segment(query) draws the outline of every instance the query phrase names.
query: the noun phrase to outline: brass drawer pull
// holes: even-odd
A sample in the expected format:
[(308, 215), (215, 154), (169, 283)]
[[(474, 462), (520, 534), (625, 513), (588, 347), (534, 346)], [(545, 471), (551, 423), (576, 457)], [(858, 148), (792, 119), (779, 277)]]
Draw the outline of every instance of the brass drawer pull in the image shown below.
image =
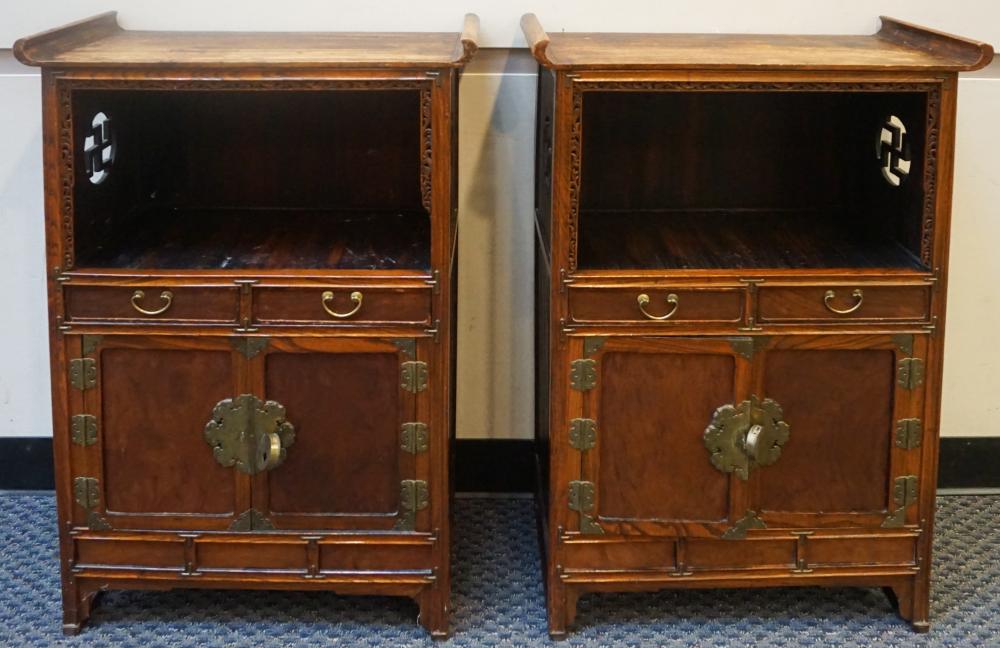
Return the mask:
[(173, 294), (170, 290), (166, 290), (160, 293), (160, 297), (164, 303), (160, 308), (149, 310), (142, 308), (138, 302), (143, 299), (145, 295), (143, 290), (136, 290), (133, 294), (130, 301), (134, 309), (143, 315), (152, 316), (160, 315), (167, 311), (172, 305)]
[(648, 294), (643, 293), (638, 295), (637, 300), (638, 306), (643, 315), (649, 319), (661, 321), (671, 318), (677, 311), (679, 304), (679, 299), (677, 295), (672, 293), (668, 294), (665, 301), (672, 306), (671, 310), (666, 314), (659, 316), (654, 315), (648, 312), (645, 307), (650, 301)]
[(824, 304), (828, 310), (834, 313), (842, 315), (853, 313), (859, 309), (863, 302), (863, 291), (859, 288), (852, 291), (852, 296), (856, 299), (856, 303), (851, 307), (844, 309), (839, 309), (833, 306), (830, 302), (837, 296), (834, 290), (827, 290), (824, 297)]
[(350, 294), (350, 299), (355, 305), (353, 309), (345, 313), (339, 313), (332, 310), (328, 307), (328, 302), (332, 300), (334, 296), (333, 291), (323, 291), (321, 303), (325, 311), (332, 317), (342, 319), (350, 317), (357, 313), (360, 309), (362, 305), (363, 296), (361, 292), (355, 291)]

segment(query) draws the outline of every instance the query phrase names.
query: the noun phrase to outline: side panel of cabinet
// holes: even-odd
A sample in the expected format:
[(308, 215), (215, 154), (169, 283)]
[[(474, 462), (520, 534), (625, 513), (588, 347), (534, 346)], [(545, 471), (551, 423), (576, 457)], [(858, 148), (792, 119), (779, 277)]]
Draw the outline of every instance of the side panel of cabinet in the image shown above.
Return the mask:
[(923, 371), (927, 336), (898, 336), (878, 335), (828, 336), (773, 337), (756, 358), (755, 392), (778, 403), (791, 432), (775, 464), (761, 467), (752, 473), (752, 506), (770, 526), (880, 526), (899, 506), (907, 509), (906, 517), (915, 522), (915, 510), (908, 495), (896, 495), (897, 481), (919, 472), (919, 442), (923, 427), (919, 414), (923, 403), (922, 377), (906, 384), (901, 363), (917, 362), (916, 372)]
[(428, 394), (426, 374), (419, 385), (408, 384), (407, 363), (426, 363), (424, 343), (408, 339), (340, 338), (272, 338), (266, 348), (250, 362), (250, 378), (254, 392), (285, 407), (287, 420), (295, 427), (295, 440), (282, 464), (253, 478), (253, 505), (278, 529), (340, 529), (377, 530), (425, 528), (424, 513), (416, 511), (411, 525), (407, 523), (407, 511), (413, 508), (412, 500), (406, 501), (404, 483), (427, 479), (428, 421), (417, 421), (418, 401)]
[(83, 377), (70, 377), (70, 392), (82, 395), (80, 410), (70, 410), (75, 504), (73, 520), (97, 529), (105, 524), (114, 529), (227, 529), (238, 514), (250, 506), (249, 478), (218, 463), (204, 436), (205, 425), (210, 421), (217, 402), (246, 391), (242, 360), (227, 338), (109, 335), (66, 338), (80, 344), (78, 355)]
[(745, 484), (713, 468), (702, 436), (716, 408), (743, 400), (749, 386), (750, 364), (727, 339), (655, 338), (611, 338), (597, 344), (585, 341), (584, 348), (592, 347), (584, 362), (592, 361), (594, 387), (584, 386), (580, 411), (568, 422), (571, 444), (578, 444), (585, 427), (593, 428), (593, 447), (580, 450), (582, 483), (593, 484), (593, 503), (570, 502), (581, 514), (581, 530), (586, 531), (592, 519), (606, 532), (672, 535), (694, 533), (697, 527), (720, 532), (742, 514), (746, 493)]

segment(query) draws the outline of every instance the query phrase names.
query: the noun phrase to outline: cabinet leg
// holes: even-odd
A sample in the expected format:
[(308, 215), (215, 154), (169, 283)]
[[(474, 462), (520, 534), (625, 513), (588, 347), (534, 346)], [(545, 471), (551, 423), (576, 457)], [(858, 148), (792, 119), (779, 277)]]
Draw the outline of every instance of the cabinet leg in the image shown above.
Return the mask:
[(435, 639), (447, 639), (449, 635), (449, 608), (448, 597), (441, 588), (433, 587), (425, 589), (418, 597), (419, 613), (418, 621), (430, 634)]
[(579, 593), (577, 589), (560, 585), (551, 585), (548, 589), (548, 601), (549, 635), (552, 640), (562, 640), (566, 638), (568, 630), (575, 622)]
[(94, 588), (87, 588), (75, 585), (71, 585), (63, 588), (63, 635), (71, 636), (79, 634), (82, 629), (89, 619), (101, 590)]
[(930, 628), (929, 619), (929, 590), (921, 578), (917, 577), (883, 589), (888, 598), (902, 618), (909, 621), (914, 630), (921, 633), (928, 632)]

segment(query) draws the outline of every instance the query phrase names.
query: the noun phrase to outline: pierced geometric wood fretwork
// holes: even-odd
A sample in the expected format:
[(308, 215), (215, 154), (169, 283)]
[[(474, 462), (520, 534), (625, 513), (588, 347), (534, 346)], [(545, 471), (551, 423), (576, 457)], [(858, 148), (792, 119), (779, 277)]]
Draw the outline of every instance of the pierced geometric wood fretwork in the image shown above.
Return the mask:
[(890, 185), (898, 187), (907, 177), (911, 166), (909, 144), (906, 128), (900, 118), (893, 114), (885, 118), (879, 134), (876, 149), (876, 155), (881, 166), (881, 172), (884, 178)]

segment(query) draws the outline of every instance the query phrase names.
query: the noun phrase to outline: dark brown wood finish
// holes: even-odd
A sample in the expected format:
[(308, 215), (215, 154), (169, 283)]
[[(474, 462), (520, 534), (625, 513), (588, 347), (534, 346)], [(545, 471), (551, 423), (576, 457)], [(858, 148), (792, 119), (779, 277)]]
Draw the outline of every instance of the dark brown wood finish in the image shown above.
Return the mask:
[[(46, 229), (54, 433), (65, 632), (77, 633), (91, 614), (96, 593), (105, 589), (195, 587), (331, 590), (347, 594), (400, 595), (418, 600), (421, 622), (435, 638), (447, 635), (450, 585), (449, 456), (452, 427), (457, 88), (461, 68), (477, 50), (478, 17), (467, 15), (460, 34), (319, 33), (307, 34), (132, 32), (120, 29), (112, 12), (16, 42), (18, 60), (42, 67)], [(224, 399), (259, 399), (257, 407), (294, 425), (296, 437), (258, 437), (257, 448), (283, 446), (284, 460), (252, 475), (217, 460), (205, 429)], [(406, 424), (419, 424), (419, 444), (404, 443)], [(245, 430), (272, 430), (263, 419)]]
[[(538, 427), (549, 627), (555, 638), (567, 635), (581, 593), (672, 588), (813, 585), (883, 586), (892, 591), (901, 615), (920, 631), (927, 629), (954, 137), (956, 72), (984, 66), (993, 58), (991, 46), (886, 18), (875, 36), (798, 36), (560, 33), (549, 36), (531, 13), (521, 23), (540, 68), (536, 194), (539, 320)], [(754, 413), (767, 449), (778, 441), (781, 453), (755, 453), (751, 421), (737, 418), (730, 431), (733, 452), (713, 465), (709, 430), (728, 404)], [(786, 441), (770, 435), (776, 416), (789, 425)], [(880, 128), (902, 130), (906, 133), (880, 146)], [(898, 144), (897, 170), (881, 156)]]

